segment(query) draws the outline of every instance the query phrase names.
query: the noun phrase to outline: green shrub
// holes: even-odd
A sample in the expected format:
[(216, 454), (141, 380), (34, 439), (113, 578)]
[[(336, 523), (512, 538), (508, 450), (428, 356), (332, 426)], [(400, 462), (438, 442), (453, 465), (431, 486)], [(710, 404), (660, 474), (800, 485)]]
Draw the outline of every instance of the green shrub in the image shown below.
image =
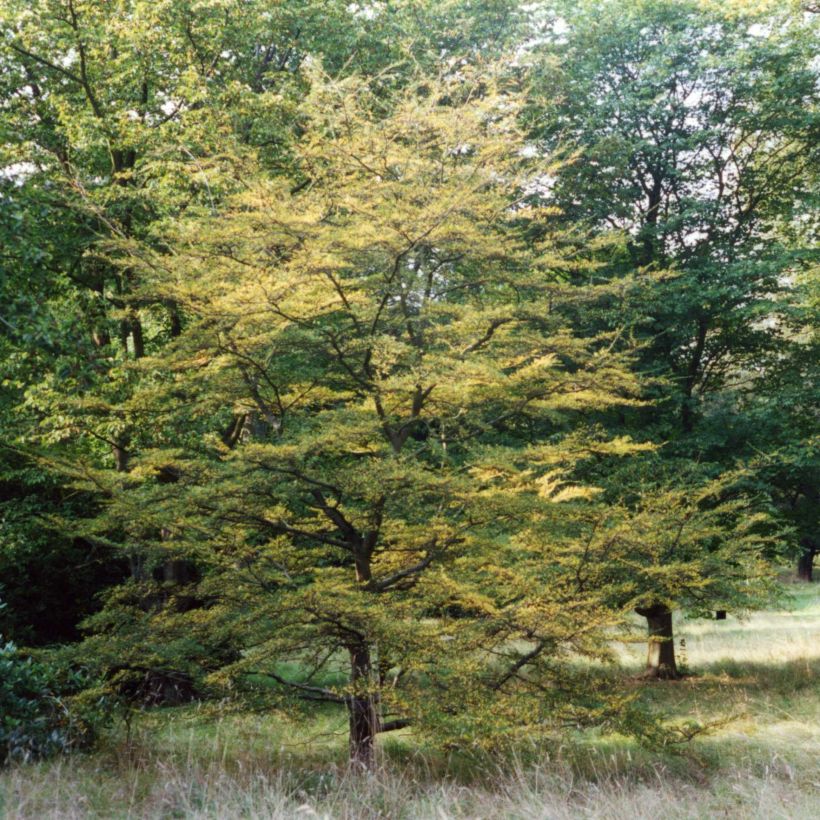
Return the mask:
[(90, 704), (76, 697), (89, 683), (84, 673), (47, 664), (23, 655), (12, 642), (0, 643), (0, 765), (13, 760), (27, 760), (65, 753), (90, 746), (96, 735), (96, 730), (104, 714), (100, 700)]

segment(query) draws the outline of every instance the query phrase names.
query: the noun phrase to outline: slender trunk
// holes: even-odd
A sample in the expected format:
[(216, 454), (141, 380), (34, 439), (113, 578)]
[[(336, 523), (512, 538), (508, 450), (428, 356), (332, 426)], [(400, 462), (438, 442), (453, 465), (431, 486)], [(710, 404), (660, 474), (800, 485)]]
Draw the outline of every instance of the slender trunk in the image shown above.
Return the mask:
[(145, 568), (144, 561), (144, 556), (134, 550), (130, 554), (128, 559), (131, 578), (136, 581), (143, 581), (147, 579), (148, 575)]
[(647, 191), (647, 210), (643, 230), (643, 245), (640, 263), (645, 266), (657, 261), (659, 257), (658, 226), (661, 204), (663, 179), (658, 173), (652, 172), (652, 186)]
[(112, 452), (115, 464), (115, 468), (117, 472), (128, 472), (128, 459), (127, 442), (123, 441), (117, 441), (112, 447)]
[(637, 608), (636, 612), (647, 619), (648, 629), (648, 647), (647, 664), (644, 676), (648, 678), (673, 679), (680, 677), (675, 660), (672, 613), (666, 606), (658, 604), (651, 607)]
[(703, 317), (698, 320), (694, 347), (690, 361), (687, 368), (687, 372), (684, 384), (684, 392), (681, 409), (681, 424), (685, 433), (693, 433), (695, 421), (695, 400), (693, 395), (695, 387), (699, 379), (708, 330), (708, 323)]
[(180, 314), (176, 306), (171, 306), (169, 309), (170, 335), (171, 338), (178, 338), (182, 332), (182, 324)]
[(91, 333), (93, 342), (96, 348), (100, 349), (108, 346), (111, 340), (109, 331), (107, 326), (104, 306), (104, 279), (102, 278), (90, 288), (97, 294), (97, 300), (93, 302), (91, 307), (92, 323), (93, 327)]
[(347, 701), (349, 717), (349, 748), (351, 764), (366, 769), (371, 769), (374, 764), (374, 740), (378, 730), (377, 698), (371, 691), (371, 659), (368, 645), (364, 642), (349, 646), (351, 672), (352, 692)]
[(363, 548), (354, 552), (354, 561), (356, 573), (356, 578), (357, 582), (365, 584), (372, 580), (372, 575), (370, 565), (370, 554)]
[(195, 568), (191, 561), (176, 559), (162, 562), (161, 575), (163, 581), (173, 583), (177, 585), (183, 585), (188, 584), (195, 580)]
[(135, 312), (131, 317), (129, 321), (134, 351), (134, 358), (139, 359), (143, 358), (145, 354), (145, 350), (144, 339), (141, 321)]
[(813, 578), (813, 562), (816, 551), (815, 543), (809, 539), (801, 539), (801, 546), (803, 550), (798, 560), (797, 569), (797, 575), (798, 579), (808, 582), (812, 582)]

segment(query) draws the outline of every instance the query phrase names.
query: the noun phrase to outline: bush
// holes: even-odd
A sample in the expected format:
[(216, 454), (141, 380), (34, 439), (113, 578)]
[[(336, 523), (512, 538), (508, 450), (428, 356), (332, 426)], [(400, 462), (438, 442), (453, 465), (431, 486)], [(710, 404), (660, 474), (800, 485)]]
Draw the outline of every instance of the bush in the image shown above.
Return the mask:
[(87, 676), (80, 672), (63, 669), (37, 661), (22, 654), (13, 643), (0, 641), (0, 764), (15, 760), (29, 760), (64, 753), (91, 745), (96, 735), (96, 729), (103, 715), (100, 701), (90, 706), (77, 699), (76, 695), (84, 690), (88, 683)]

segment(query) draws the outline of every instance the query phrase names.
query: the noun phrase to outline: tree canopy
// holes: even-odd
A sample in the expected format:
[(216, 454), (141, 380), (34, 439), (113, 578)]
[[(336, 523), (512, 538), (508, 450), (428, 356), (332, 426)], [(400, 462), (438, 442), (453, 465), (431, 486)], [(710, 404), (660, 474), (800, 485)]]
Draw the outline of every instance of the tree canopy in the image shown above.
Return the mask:
[(311, 708), (324, 701), (348, 710), (351, 759), (369, 767), (377, 733), (410, 726), (448, 744), (495, 743), (506, 737), (605, 722), (648, 733), (627, 692), (597, 674), (638, 613), (649, 622), (649, 676), (677, 677), (671, 612), (747, 611), (772, 600), (779, 565), (800, 555), (805, 578), (817, 549), (816, 270), (817, 110), (816, 21), (806, 10), (762, 4), (658, 0), (517, 4), (503, 0), (353, 4), (339, 1), (2, 0), (0, 144), (0, 364), (5, 442), (0, 450), (0, 625), (19, 644), (71, 642), (64, 651), (118, 697), (153, 702), (266, 694)]

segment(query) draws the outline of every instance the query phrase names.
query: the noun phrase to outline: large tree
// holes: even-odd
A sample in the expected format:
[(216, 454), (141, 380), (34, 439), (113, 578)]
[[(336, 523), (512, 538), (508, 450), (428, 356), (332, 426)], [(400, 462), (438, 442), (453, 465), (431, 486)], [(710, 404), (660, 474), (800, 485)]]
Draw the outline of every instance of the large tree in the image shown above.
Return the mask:
[[(41, 510), (52, 510), (62, 493), (58, 464), (85, 457), (127, 473), (143, 442), (142, 422), (130, 414), (127, 403), (141, 377), (131, 363), (161, 349), (181, 332), (184, 317), (175, 302), (144, 289), (139, 273), (117, 249), (117, 241), (130, 238), (156, 248), (154, 227), (202, 205), (213, 208), (236, 187), (237, 165), (248, 152), (273, 173), (293, 175), (291, 146), (301, 128), (296, 106), (310, 88), (306, 67), (320, 63), (339, 76), (355, 71), (374, 77), (383, 96), (405, 81), (411, 64), (430, 65), (453, 58), (454, 53), (502, 48), (521, 22), (511, 2), (497, 2), (473, 10), (463, 2), (361, 9), (346, 2), (210, 0), (206, 1), (3, 0), (0, 4), (0, 186), (3, 282), (0, 314), (6, 443), (37, 457), (40, 465), (25, 478), (25, 461), (18, 451), (4, 466), (4, 493), (10, 504), (47, 486)], [(106, 552), (70, 537), (71, 563), (88, 567)], [(143, 551), (136, 545), (129, 559), (132, 575), (144, 574)], [(182, 564), (162, 569), (164, 575), (186, 575)], [(79, 515), (66, 509), (65, 527)], [(93, 494), (85, 509), (95, 510)], [(9, 534), (8, 544), (22, 540)]]
[[(618, 427), (665, 445), (662, 451), (673, 463), (688, 459), (710, 464), (713, 475), (752, 455), (755, 449), (733, 440), (722, 407), (740, 415), (744, 404), (736, 399), (761, 374), (774, 372), (787, 344), (792, 323), (792, 274), (802, 263), (807, 235), (794, 233), (788, 242), (782, 226), (806, 219), (816, 164), (816, 72), (813, 67), (814, 39), (810, 23), (799, 13), (771, 6), (689, 2), (609, 0), (601, 3), (551, 4), (543, 12), (543, 31), (530, 56), (543, 66), (532, 97), (530, 120), (534, 141), (554, 152), (562, 145), (571, 157), (540, 191), (541, 198), (560, 207), (568, 223), (584, 225), (593, 236), (611, 242), (592, 278), (624, 282), (623, 298), (575, 319), (592, 330), (628, 323), (643, 344), (641, 371), (656, 380), (650, 408), (610, 419)], [(656, 601), (666, 619), (673, 599)]]
[[(455, 712), (466, 722), (478, 688), (499, 698), (527, 687), (536, 704), (519, 716), (525, 723), (545, 709), (544, 680), (524, 677), (530, 665), (547, 675), (562, 649), (603, 652), (601, 624), (617, 620), (598, 587), (586, 591), (577, 578), (584, 556), (580, 540), (576, 560), (517, 540), (544, 503), (536, 479), (580, 448), (559, 446), (561, 434), (578, 414), (632, 402), (639, 388), (608, 335), (577, 338), (554, 306), (581, 293), (554, 281), (556, 258), (546, 239), (534, 254), (525, 240), (529, 224), (549, 218), (549, 213), (519, 205), (529, 185), (515, 94), (486, 66), (474, 77), (466, 65), (442, 80), (423, 78), (389, 100), (362, 81), (328, 82), (317, 77), (303, 116), (304, 135), (294, 154), (306, 183), (294, 185), (249, 168), (243, 191), (217, 210), (170, 225), (160, 253), (130, 241), (124, 248), (154, 296), (181, 305), (185, 330), (165, 350), (143, 361), (143, 388), (129, 402), (130, 412), (147, 419), (152, 438), (119, 486), (110, 485), (111, 505), (100, 521), (104, 531), (119, 523), (126, 544), (152, 542), (155, 553), (195, 559), (206, 574), (196, 593), (212, 603), (189, 617), (231, 634), (244, 655), (228, 672), (266, 676), (306, 698), (344, 703), (349, 711), (351, 758), (369, 766), (376, 733), (413, 721), (427, 727)], [(339, 665), (339, 652), (348, 655), (347, 682), (336, 686), (321, 682)], [(302, 662), (307, 678), (284, 673), (281, 663)], [(530, 651), (516, 651), (520, 640), (531, 642)], [(627, 440), (611, 446), (628, 453)], [(438, 691), (441, 709), (428, 701)]]

